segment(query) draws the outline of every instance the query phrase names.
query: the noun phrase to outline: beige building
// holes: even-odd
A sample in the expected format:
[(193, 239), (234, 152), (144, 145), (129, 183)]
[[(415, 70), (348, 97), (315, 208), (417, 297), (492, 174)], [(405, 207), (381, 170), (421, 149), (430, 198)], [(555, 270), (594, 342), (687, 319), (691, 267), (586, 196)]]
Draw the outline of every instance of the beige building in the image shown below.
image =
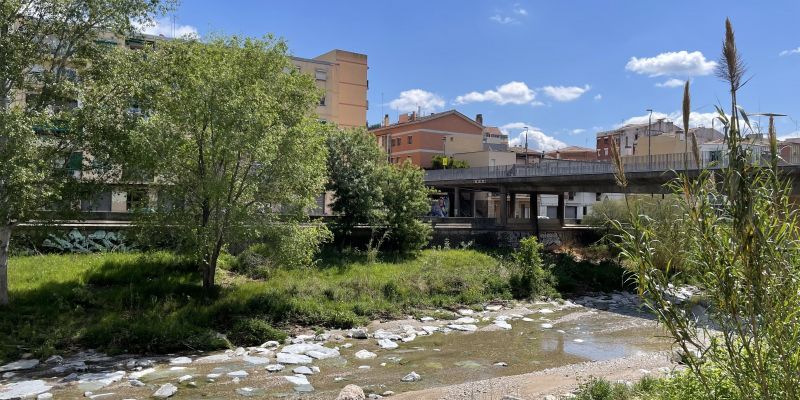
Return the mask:
[(317, 107), (316, 112), (321, 121), (332, 123), (344, 128), (359, 127), (367, 127), (367, 117), (368, 103), (367, 97), (368, 85), (367, 73), (368, 73), (367, 55), (336, 49), (312, 59), (292, 57), (292, 61), (299, 71), (314, 76), (318, 86), (324, 92)]

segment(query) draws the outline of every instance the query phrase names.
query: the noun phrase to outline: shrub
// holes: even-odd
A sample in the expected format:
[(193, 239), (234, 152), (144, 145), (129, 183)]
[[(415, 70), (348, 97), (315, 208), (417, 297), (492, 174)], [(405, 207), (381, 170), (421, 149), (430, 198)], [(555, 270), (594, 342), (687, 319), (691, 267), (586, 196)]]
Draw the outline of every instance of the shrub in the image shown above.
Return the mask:
[(550, 270), (544, 268), (541, 256), (541, 251), (543, 247), (534, 235), (520, 241), (520, 248), (512, 255), (513, 271), (510, 277), (509, 281), (512, 294), (516, 299), (525, 299), (543, 296), (550, 297), (557, 297), (558, 295), (554, 288), (556, 282)]
[(245, 318), (236, 321), (227, 335), (228, 338), (233, 344), (243, 346), (256, 346), (271, 340), (282, 341), (288, 337), (286, 333), (273, 327), (264, 320), (255, 318)]

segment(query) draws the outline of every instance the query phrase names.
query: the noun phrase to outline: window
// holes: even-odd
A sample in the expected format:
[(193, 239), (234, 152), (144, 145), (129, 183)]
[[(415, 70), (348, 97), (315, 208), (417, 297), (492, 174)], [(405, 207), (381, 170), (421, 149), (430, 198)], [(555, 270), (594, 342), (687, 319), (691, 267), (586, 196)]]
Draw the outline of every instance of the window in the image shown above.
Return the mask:
[(568, 192), (568, 200), (574, 200), (575, 196), (575, 192)]
[(409, 145), (412, 144), (412, 136), (408, 136), (407, 141), (407, 142)]
[(147, 191), (142, 189), (133, 189), (127, 193), (126, 203), (127, 211), (131, 211), (140, 210), (148, 206), (149, 198)]
[(565, 213), (564, 218), (567, 219), (577, 219), (577, 207), (575, 206), (566, 206), (565, 209)]
[(602, 193), (598, 193), (600, 192), (596, 193), (596, 201), (601, 201), (601, 199)]
[(316, 69), (315, 74), (315, 75), (316, 80), (320, 80), (323, 81), (327, 80), (327, 71), (323, 69)]
[(583, 211), (582, 215), (586, 216), (588, 214), (587, 210), (587, 206), (583, 206), (583, 210), (581, 211)]
[(325, 106), (326, 104), (326, 97), (324, 96), (322, 96), (319, 101), (319, 106)]
[(609, 152), (609, 149), (607, 148), (604, 149), (605, 153), (605, 156), (608, 156)]
[(450, 139), (451, 143), (453, 141), (453, 137), (451, 135)]

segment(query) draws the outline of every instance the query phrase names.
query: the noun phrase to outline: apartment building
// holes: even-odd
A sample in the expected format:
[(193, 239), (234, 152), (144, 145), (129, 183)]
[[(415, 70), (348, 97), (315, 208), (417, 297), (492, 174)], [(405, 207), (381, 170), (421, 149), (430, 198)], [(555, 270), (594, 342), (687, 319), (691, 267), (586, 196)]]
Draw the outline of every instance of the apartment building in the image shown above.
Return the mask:
[(311, 59), (298, 57), (291, 57), (292, 62), (300, 72), (314, 76), (318, 87), (324, 91), (315, 112), (323, 122), (335, 124), (341, 128), (364, 127), (368, 126), (366, 116), (368, 108), (367, 92), (368, 88), (368, 68), (367, 55), (336, 49)]
[[(651, 123), (626, 125), (616, 130), (605, 131), (597, 133), (596, 159), (601, 160), (610, 160), (612, 156), (612, 145), (615, 141), (622, 157), (685, 153), (691, 150), (691, 146), (686, 141), (687, 136), (682, 129), (669, 120), (660, 119)], [(719, 140), (724, 136), (713, 128), (698, 127), (689, 129), (689, 139), (693, 133), (697, 139), (698, 143), (705, 143), (710, 141)]]

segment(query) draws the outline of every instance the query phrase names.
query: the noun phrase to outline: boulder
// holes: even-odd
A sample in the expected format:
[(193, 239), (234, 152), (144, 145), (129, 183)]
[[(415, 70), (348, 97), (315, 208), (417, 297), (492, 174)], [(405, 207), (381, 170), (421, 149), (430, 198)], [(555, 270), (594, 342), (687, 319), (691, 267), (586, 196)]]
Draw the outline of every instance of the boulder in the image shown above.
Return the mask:
[(358, 386), (350, 384), (346, 386), (341, 390), (335, 400), (365, 400), (366, 398), (363, 390)]
[(192, 363), (192, 359), (188, 357), (178, 357), (170, 359), (170, 364), (175, 365), (183, 365)]
[(268, 365), (264, 368), (269, 372), (277, 372), (281, 371), (285, 368), (283, 365), (279, 364), (271, 364), (269, 365)]
[(168, 398), (176, 394), (178, 390), (176, 386), (170, 383), (161, 386), (153, 395), (153, 397), (160, 398)]
[(26, 370), (31, 369), (35, 367), (39, 364), (39, 360), (35, 359), (28, 360), (21, 360), (0, 366), (0, 372), (17, 371), (22, 370)]
[(368, 334), (366, 329), (358, 328), (360, 329), (354, 329), (350, 330), (348, 336), (355, 339), (366, 339), (368, 338)]
[(496, 320), (495, 322), (494, 320), (494, 325), (502, 329), (506, 330), (510, 330), (513, 328), (512, 327), (507, 321), (503, 320)]
[(4, 386), (0, 386), (0, 399), (4, 400), (9, 399), (29, 398), (49, 391), (52, 387), (42, 380), (31, 380), (27, 381), (22, 381), (8, 384)]
[(398, 344), (388, 339), (382, 339), (378, 341), (378, 344), (381, 348), (386, 349), (394, 349), (398, 347), (399, 347)]
[(309, 367), (305, 366), (301, 366), (293, 369), (293, 373), (301, 375), (313, 375), (314, 373)]
[(246, 371), (242, 370), (237, 370), (239, 371), (235, 371), (227, 373), (226, 375), (232, 378), (243, 378), (248, 376), (249, 375)]
[(230, 356), (226, 354), (214, 354), (216, 355), (211, 355), (199, 358), (194, 362), (198, 363), (219, 363), (228, 361), (232, 360)]
[(299, 354), (285, 353), (278, 353), (276, 357), (277, 363), (282, 364), (309, 364), (313, 362), (313, 358), (303, 355)]
[(355, 353), (355, 357), (362, 360), (365, 359), (373, 359), (377, 357), (377, 354), (369, 351), (367, 350), (359, 350), (359, 351)]
[(385, 339), (392, 340), (401, 340), (402, 338), (400, 335), (396, 334), (383, 330), (379, 330), (372, 334), (373, 338), (381, 340)]
[(458, 314), (462, 315), (463, 316), (469, 316), (474, 314), (474, 311), (470, 309), (460, 309), (459, 311), (458, 309)]
[(427, 316), (420, 318), (420, 321), (423, 322), (430, 322), (435, 321), (435, 318), (428, 316)]
[(471, 317), (462, 317), (457, 319), (452, 323), (459, 324), (473, 324), (477, 322), (476, 319), (475, 319)]
[(269, 358), (253, 356), (246, 355), (242, 357), (243, 361), (249, 364), (256, 365), (260, 365), (269, 364), (270, 360)]
[(467, 332), (473, 332), (477, 330), (477, 326), (472, 324), (467, 324), (463, 325), (459, 324), (451, 324), (447, 326), (449, 329)]
[(302, 375), (296, 375), (292, 376), (285, 376), (286, 379), (291, 383), (298, 386), (303, 385), (310, 385), (310, 384), (306, 376)]

